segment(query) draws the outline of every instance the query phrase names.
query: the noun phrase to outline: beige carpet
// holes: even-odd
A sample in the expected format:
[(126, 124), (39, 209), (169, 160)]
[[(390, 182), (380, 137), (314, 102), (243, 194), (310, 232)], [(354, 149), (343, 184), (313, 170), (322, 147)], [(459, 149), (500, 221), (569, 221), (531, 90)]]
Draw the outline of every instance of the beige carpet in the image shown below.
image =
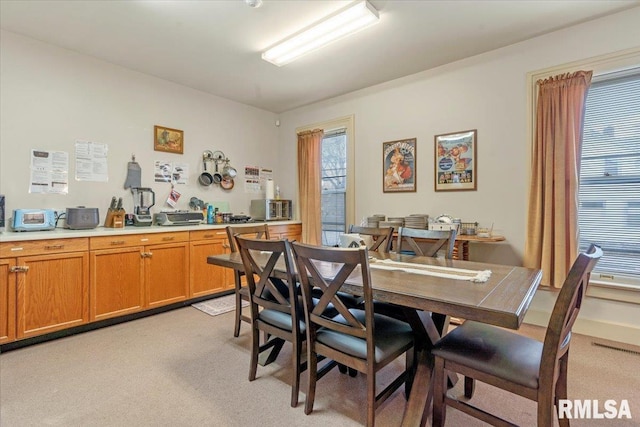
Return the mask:
[[(297, 426), (340, 427), (364, 425), (365, 376), (351, 378), (334, 370), (318, 383), (315, 411), (309, 416), (304, 414), (304, 392), (307, 382), (303, 374), (299, 406), (290, 408), (290, 347), (286, 344), (280, 357), (268, 367), (259, 367), (257, 380), (248, 382), (250, 336), (247, 323), (243, 323), (240, 337), (233, 339), (233, 312), (212, 317), (190, 306), (177, 310), (0, 354), (0, 425), (4, 427), (41, 426), (199, 426), (246, 427)], [(640, 419), (640, 355), (592, 345), (590, 337), (575, 335), (570, 355), (569, 388), (570, 399), (629, 399), (634, 420), (573, 420), (572, 427), (638, 427)], [(535, 404), (479, 384), (474, 399), (523, 426), (535, 426)], [(377, 426), (400, 426), (405, 401), (403, 394), (399, 391), (377, 410)], [(447, 426), (475, 427), (484, 425), (450, 409), (447, 418)], [(541, 338), (542, 328), (526, 327), (522, 331)], [(400, 365), (392, 365), (391, 370), (400, 369)]]

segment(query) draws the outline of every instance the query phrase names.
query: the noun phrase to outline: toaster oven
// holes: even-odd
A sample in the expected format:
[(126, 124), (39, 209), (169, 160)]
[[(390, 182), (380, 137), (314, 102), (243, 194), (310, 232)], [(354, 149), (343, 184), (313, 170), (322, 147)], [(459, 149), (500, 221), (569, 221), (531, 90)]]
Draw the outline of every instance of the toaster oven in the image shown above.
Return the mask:
[(288, 220), (292, 218), (292, 200), (261, 199), (257, 200), (251, 200), (250, 213), (252, 219), (257, 220), (274, 221), (272, 220)]

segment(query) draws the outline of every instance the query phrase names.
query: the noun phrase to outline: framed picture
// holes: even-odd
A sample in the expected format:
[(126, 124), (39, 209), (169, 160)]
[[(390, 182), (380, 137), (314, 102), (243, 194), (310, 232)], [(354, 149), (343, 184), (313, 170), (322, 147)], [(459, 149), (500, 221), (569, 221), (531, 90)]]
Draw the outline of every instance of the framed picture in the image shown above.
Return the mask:
[(386, 142), (383, 142), (383, 192), (416, 192), (416, 138), (409, 139)]
[(183, 132), (184, 131), (155, 125), (154, 128), (154, 150), (179, 154), (183, 154), (184, 148), (184, 139)]
[(435, 191), (477, 190), (477, 130), (470, 130), (440, 135), (435, 135)]

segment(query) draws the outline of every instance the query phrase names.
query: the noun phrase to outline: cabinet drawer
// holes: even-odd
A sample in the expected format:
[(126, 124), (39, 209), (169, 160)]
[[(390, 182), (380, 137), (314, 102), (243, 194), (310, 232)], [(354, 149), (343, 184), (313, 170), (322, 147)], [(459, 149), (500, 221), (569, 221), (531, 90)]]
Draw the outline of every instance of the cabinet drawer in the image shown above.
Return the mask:
[(34, 255), (51, 254), (82, 251), (87, 251), (89, 247), (89, 238), (71, 238), (69, 239), (59, 239), (39, 240), (15, 242), (3, 242), (0, 246), (0, 258), (29, 256)]
[(132, 235), (122, 235), (110, 236), (94, 237), (90, 238), (90, 250), (105, 249), (111, 249), (125, 247), (138, 246), (146, 244), (145, 235), (143, 234), (136, 234)]
[(226, 229), (211, 229), (207, 230), (190, 231), (190, 241), (200, 240), (221, 239), (226, 239), (227, 237)]
[(178, 232), (156, 233), (144, 235), (147, 240), (143, 244), (159, 244), (181, 242), (189, 242), (189, 231), (184, 231), (182, 232)]

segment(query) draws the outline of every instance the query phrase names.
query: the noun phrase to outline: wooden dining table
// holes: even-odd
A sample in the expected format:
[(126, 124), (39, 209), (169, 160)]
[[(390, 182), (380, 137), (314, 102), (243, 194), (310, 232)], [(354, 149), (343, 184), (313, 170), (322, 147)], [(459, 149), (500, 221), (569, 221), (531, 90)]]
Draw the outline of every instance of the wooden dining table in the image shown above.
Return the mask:
[[(433, 361), (430, 350), (446, 331), (449, 316), (486, 323), (512, 329), (519, 329), (542, 277), (541, 270), (512, 266), (428, 257), (371, 252), (370, 273), (374, 299), (402, 306), (416, 334), (417, 356), (414, 378), (403, 417), (402, 426), (417, 426), (424, 425), (430, 413)], [(405, 263), (414, 264), (419, 268), (440, 267), (478, 271), (490, 271), (490, 277), (484, 283), (416, 273), (413, 268), (407, 268)], [(239, 270), (243, 269), (240, 253), (229, 253), (207, 257), (207, 263)], [(355, 270), (344, 284), (342, 290), (357, 295), (362, 295), (362, 277), (359, 270)], [(397, 263), (398, 268), (375, 268), (376, 262), (386, 260)], [(322, 269), (328, 276), (338, 267), (327, 263)], [(259, 254), (258, 263), (262, 255), (265, 263), (269, 255)], [(284, 272), (284, 263), (275, 269)]]

